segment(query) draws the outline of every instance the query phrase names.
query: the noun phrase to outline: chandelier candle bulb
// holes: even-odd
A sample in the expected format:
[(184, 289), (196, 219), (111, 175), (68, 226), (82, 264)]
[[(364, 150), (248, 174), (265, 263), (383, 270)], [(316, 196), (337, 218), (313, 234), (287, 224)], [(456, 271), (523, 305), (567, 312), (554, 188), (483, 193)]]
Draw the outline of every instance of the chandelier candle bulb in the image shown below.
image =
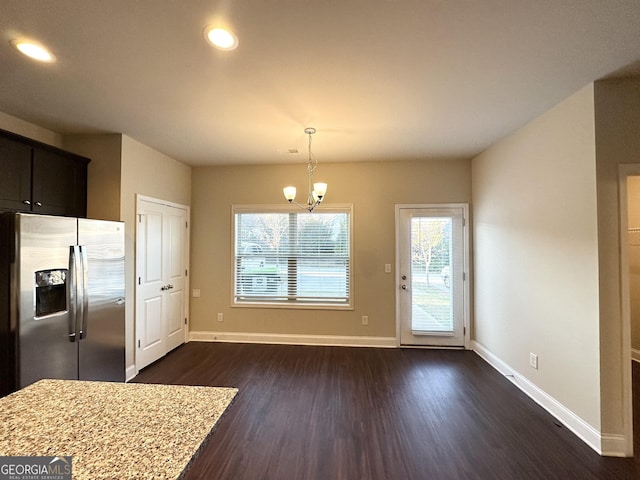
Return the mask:
[(290, 202), (291, 202), (295, 199), (296, 193), (296, 187), (290, 186), (288, 186), (283, 188), (283, 192), (286, 199)]
[(314, 191), (318, 198), (321, 199), (325, 196), (327, 188), (327, 184), (325, 183), (314, 183)]

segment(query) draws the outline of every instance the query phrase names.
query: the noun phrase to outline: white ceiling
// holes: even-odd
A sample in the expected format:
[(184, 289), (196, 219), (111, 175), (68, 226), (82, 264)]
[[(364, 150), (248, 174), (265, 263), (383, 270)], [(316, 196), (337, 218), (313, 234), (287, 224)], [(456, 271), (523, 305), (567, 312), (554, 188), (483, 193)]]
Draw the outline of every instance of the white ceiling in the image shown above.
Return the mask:
[[(0, 0), (0, 111), (62, 133), (123, 133), (188, 165), (300, 163), (306, 161), (306, 125), (317, 128), (312, 148), (319, 162), (471, 157), (592, 81), (640, 61), (640, 0), (315, 0)], [(39, 64), (22, 56), (8, 44), (12, 37), (29, 36), (47, 45), (58, 58), (55, 64)], [(212, 22), (230, 26), (240, 39), (239, 47), (232, 52), (217, 51), (204, 40), (203, 28)], [(290, 148), (299, 148), (300, 154), (285, 153)]]

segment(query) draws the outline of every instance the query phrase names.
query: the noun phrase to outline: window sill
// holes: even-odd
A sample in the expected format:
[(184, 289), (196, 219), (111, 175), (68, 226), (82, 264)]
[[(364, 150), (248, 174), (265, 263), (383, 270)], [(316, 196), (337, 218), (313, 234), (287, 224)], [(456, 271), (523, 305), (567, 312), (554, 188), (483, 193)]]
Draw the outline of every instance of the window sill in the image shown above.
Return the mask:
[(243, 301), (241, 302), (233, 301), (231, 305), (232, 308), (254, 308), (287, 309), (310, 310), (326, 310), (345, 311), (354, 310), (354, 307), (352, 303), (348, 304), (331, 304), (309, 303), (297, 303), (293, 302), (289, 303), (281, 302), (282, 303), (271, 302), (249, 301)]

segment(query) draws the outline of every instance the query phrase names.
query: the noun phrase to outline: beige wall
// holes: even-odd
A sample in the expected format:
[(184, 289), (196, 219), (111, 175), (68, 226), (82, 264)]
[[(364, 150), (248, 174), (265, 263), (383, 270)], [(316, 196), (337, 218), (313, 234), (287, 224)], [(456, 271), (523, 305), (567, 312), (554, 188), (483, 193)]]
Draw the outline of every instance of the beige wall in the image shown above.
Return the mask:
[(135, 195), (139, 194), (158, 198), (189, 206), (191, 199), (191, 167), (184, 164), (123, 134), (122, 139), (122, 173), (121, 200), (123, 217), (128, 216), (133, 219), (135, 207)]
[(629, 358), (623, 358), (624, 333), (621, 315), (620, 266), (620, 232), (618, 186), (618, 169), (620, 164), (640, 164), (640, 80), (610, 80), (595, 83), (596, 152), (597, 156), (598, 198), (598, 239), (599, 243), (601, 364), (602, 376), (602, 431), (610, 435), (617, 435), (632, 428), (630, 423), (625, 423), (624, 411), (625, 397), (623, 375), (629, 375)]
[(63, 137), (63, 148), (92, 159), (88, 166), (88, 183), (87, 216), (91, 218), (120, 221), (120, 202), (122, 135), (118, 134), (103, 134), (101, 135), (68, 135)]
[[(475, 284), (475, 340), (519, 373), (596, 429), (600, 431), (600, 395), (597, 206), (596, 201), (596, 173), (593, 86), (589, 85), (472, 161), (473, 180)], [(539, 370), (529, 367), (529, 352), (539, 355)]]
[(0, 112), (0, 128), (49, 145), (61, 148), (62, 146), (62, 135), (34, 124), (2, 112)]
[[(328, 182), (327, 203), (352, 203), (354, 207), (353, 311), (301, 310), (274, 308), (260, 308), (231, 307), (231, 204), (283, 204), (282, 187), (293, 182), (301, 192), (306, 190), (306, 169), (304, 164), (290, 165), (193, 168), (192, 177), (192, 264), (191, 287), (201, 290), (201, 298), (191, 298), (191, 331), (336, 336), (395, 337), (395, 300), (394, 273), (384, 274), (384, 264), (395, 264), (395, 204), (410, 203), (465, 203), (471, 200), (469, 160), (441, 161), (320, 164), (314, 178)], [(361, 326), (361, 315), (369, 315), (369, 326)], [(219, 312), (224, 314), (224, 322), (218, 323), (215, 316)]]

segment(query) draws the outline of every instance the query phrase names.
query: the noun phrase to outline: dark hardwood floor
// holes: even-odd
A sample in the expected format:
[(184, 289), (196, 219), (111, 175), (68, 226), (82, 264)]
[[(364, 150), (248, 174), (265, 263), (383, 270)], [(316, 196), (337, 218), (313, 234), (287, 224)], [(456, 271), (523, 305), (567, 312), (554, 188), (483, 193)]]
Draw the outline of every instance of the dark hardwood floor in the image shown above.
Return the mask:
[[(143, 370), (136, 378), (136, 382), (239, 387), (239, 394), (184, 477), (188, 480), (201, 479), (337, 480), (342, 479), (489, 479), (493, 480), (560, 479), (640, 479), (640, 468), (634, 459), (600, 457), (473, 352), (432, 350), (258, 345), (190, 342)], [(635, 380), (640, 380), (640, 373), (634, 369)]]

